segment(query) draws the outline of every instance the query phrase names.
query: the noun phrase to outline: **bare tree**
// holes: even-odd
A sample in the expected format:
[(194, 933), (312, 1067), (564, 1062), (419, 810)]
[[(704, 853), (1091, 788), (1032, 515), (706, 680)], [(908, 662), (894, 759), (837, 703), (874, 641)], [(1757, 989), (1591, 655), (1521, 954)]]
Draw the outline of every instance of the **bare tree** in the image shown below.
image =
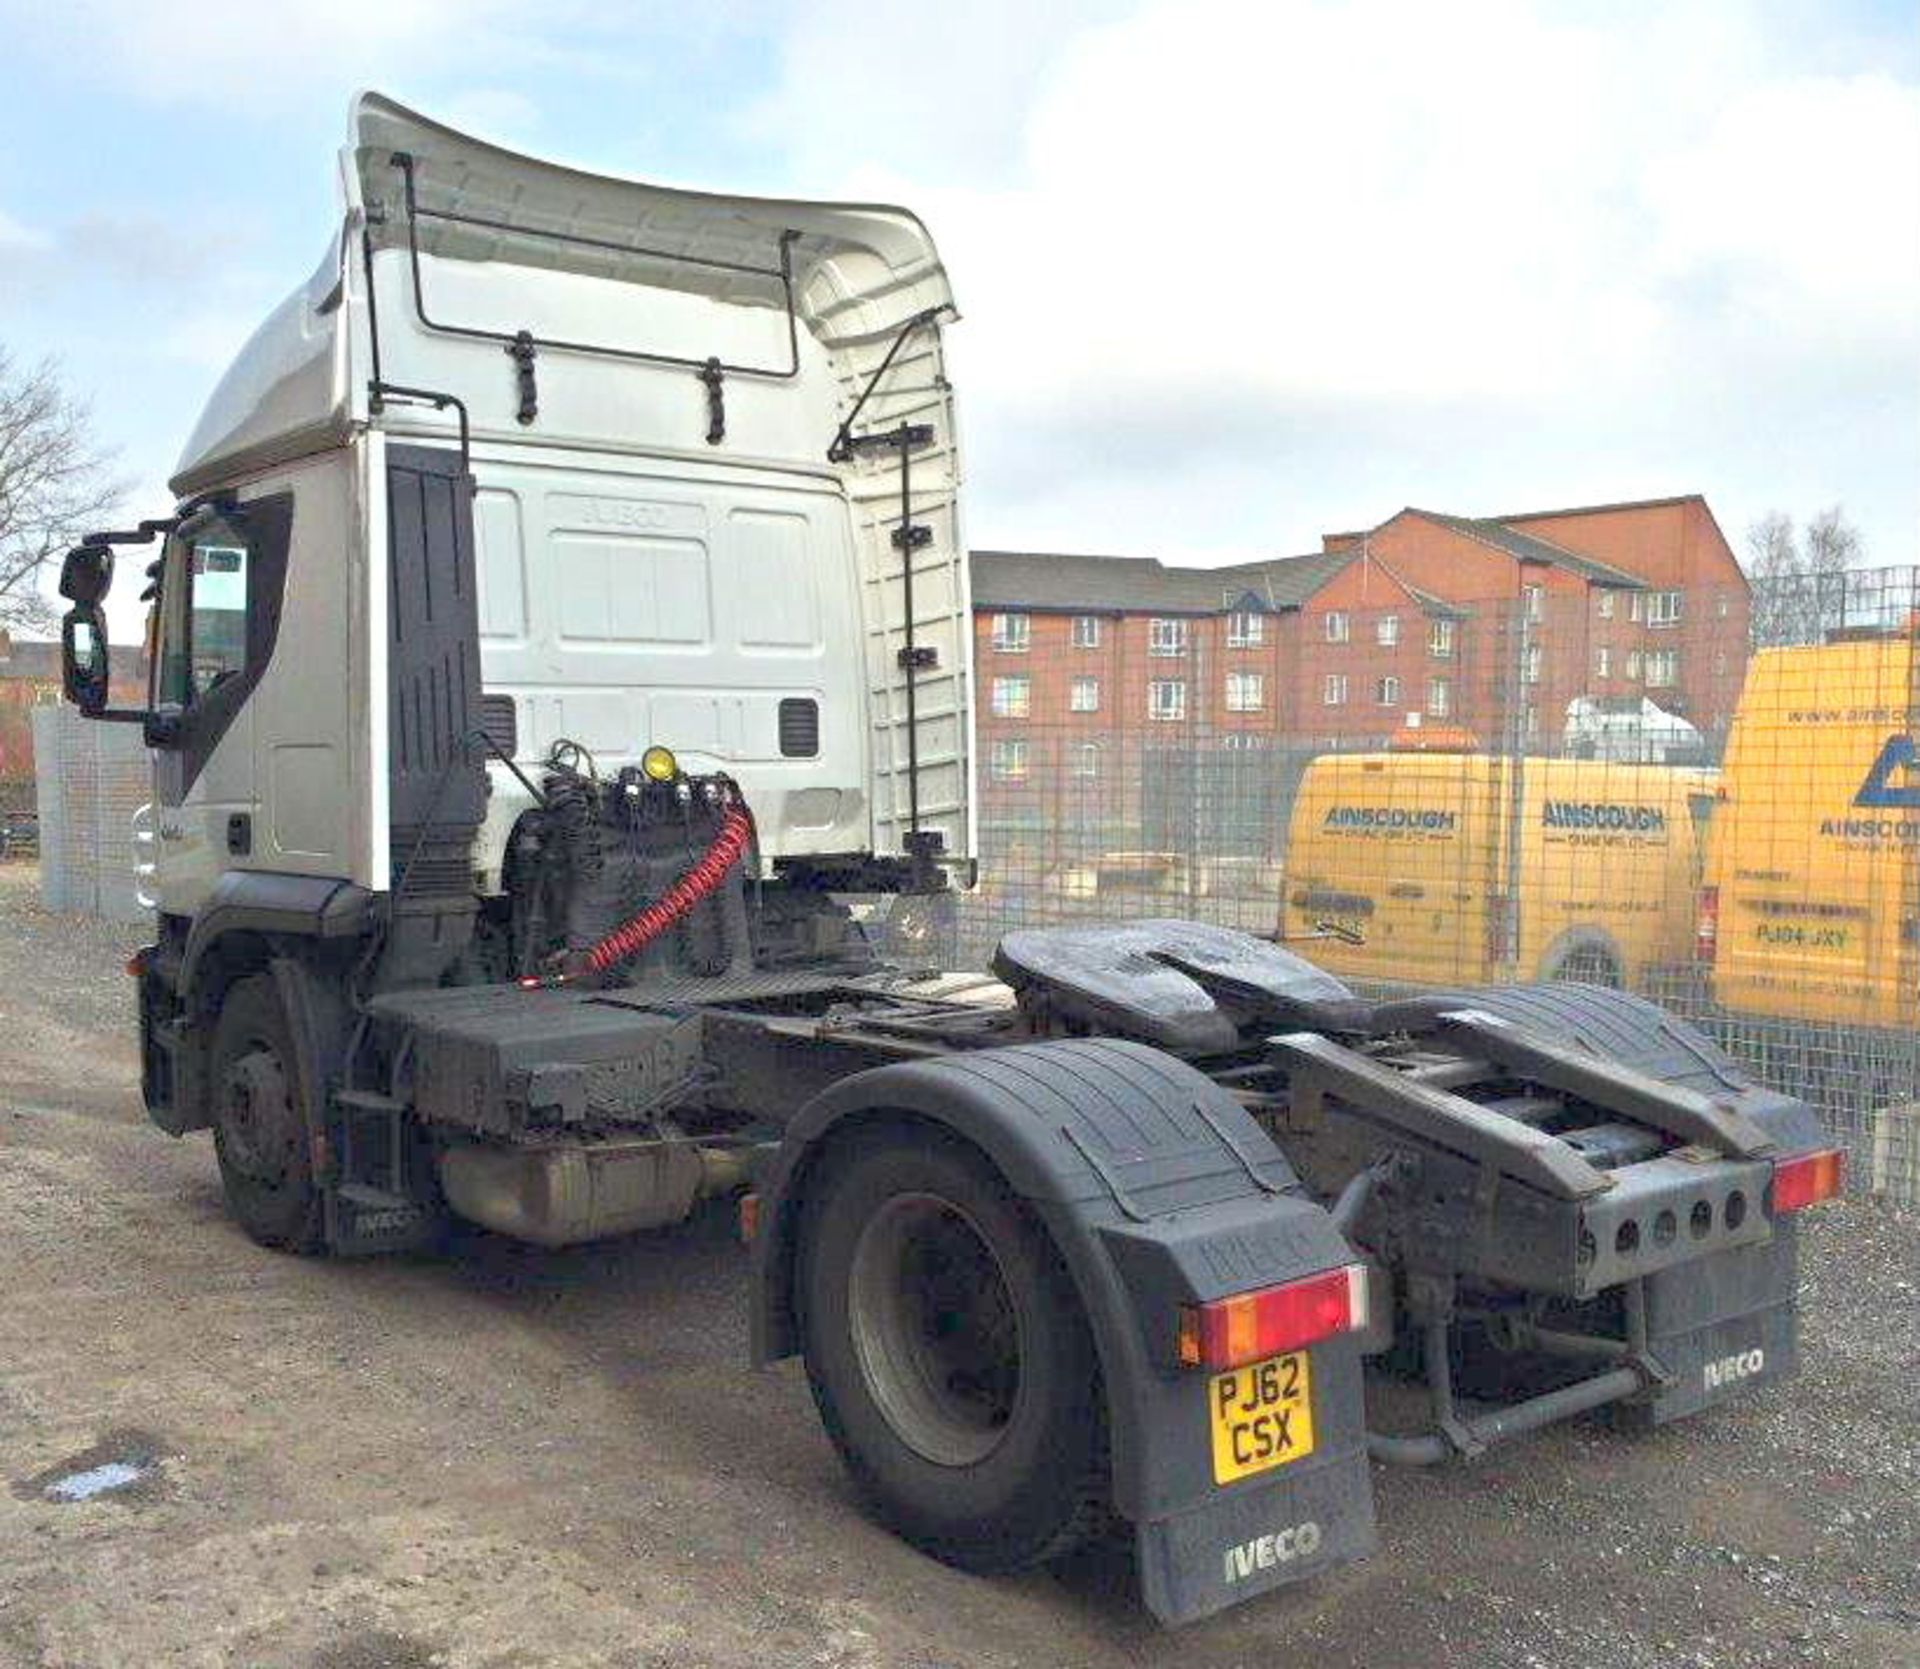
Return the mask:
[(1752, 587), (1752, 641), (1755, 648), (1820, 642), (1827, 632), (1850, 622), (1850, 601), (1858, 589), (1851, 576), (1864, 554), (1860, 535), (1836, 504), (1816, 514), (1801, 532), (1791, 517), (1780, 511), (1770, 512), (1748, 527), (1746, 571)]
[(99, 524), (126, 493), (126, 484), (110, 474), (111, 454), (95, 444), (88, 407), (66, 391), (51, 360), (24, 370), (0, 347), (0, 626), (42, 630), (54, 623), (55, 609), (38, 584), (43, 573), (82, 533)]

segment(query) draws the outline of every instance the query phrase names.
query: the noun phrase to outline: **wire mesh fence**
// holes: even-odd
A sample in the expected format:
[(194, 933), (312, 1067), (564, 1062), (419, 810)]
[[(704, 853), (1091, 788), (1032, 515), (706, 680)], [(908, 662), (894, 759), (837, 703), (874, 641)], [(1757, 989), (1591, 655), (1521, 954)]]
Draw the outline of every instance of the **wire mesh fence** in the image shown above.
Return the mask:
[(50, 908), (121, 920), (139, 920), (149, 913), (138, 892), (134, 822), (136, 812), (150, 799), (150, 759), (138, 727), (90, 722), (69, 706), (42, 706), (33, 712), (42, 897)]
[(1916, 749), (1915, 572), (1903, 569), (1792, 578), (1758, 591), (1530, 587), (1496, 606), (1221, 614), (982, 614), (978, 626), (980, 884), (958, 907), (958, 960), (978, 966), (1010, 927), (1159, 915), (1189, 917), (1269, 935), (1366, 991), (1574, 979), (1642, 992), (1692, 1019), (1771, 1082), (1813, 1101), (1853, 1151), (1855, 1176), (1912, 1199), (1920, 1189), (1920, 752)]

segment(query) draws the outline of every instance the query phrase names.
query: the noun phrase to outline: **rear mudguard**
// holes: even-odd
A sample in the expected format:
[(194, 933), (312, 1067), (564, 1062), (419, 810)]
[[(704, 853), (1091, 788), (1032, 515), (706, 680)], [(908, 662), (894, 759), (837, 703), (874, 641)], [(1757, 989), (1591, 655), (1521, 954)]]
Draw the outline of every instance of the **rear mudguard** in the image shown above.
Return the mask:
[(1098, 1352), (1109, 1410), (1114, 1508), (1134, 1523), (1143, 1599), (1162, 1621), (1181, 1622), (1371, 1552), (1375, 1535), (1358, 1339), (1347, 1334), (1311, 1349), (1313, 1452), (1292, 1462), (1221, 1487), (1214, 1482), (1207, 1373), (1177, 1364), (1178, 1307), (1279, 1283), (1351, 1261), (1353, 1252), (1326, 1212), (1305, 1196), (1282, 1154), (1232, 1096), (1182, 1061), (1137, 1043), (1106, 1039), (1035, 1044), (884, 1067), (848, 1077), (810, 1102), (793, 1121), (763, 1190), (752, 1307), (753, 1353), (761, 1364), (795, 1353), (802, 1343), (794, 1299), (799, 1226), (815, 1167), (863, 1116), (904, 1115), (946, 1128), (980, 1149), (1046, 1226), (1078, 1290)]

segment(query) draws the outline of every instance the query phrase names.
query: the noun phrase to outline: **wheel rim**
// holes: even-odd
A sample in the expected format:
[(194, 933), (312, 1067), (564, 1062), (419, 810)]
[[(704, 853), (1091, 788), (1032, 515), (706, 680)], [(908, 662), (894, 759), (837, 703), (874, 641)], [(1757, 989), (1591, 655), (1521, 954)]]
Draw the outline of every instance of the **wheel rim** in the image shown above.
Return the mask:
[(888, 1199), (863, 1228), (855, 1245), (849, 1276), (849, 1316), (852, 1345), (869, 1392), (898, 1438), (926, 1460), (952, 1468), (976, 1464), (997, 1448), (1016, 1410), (1021, 1390), (1021, 1330), (1019, 1314), (1000, 1262), (975, 1221), (951, 1202), (931, 1194), (904, 1194)]
[(253, 1181), (276, 1187), (284, 1183), (293, 1165), (302, 1134), (285, 1068), (271, 1046), (257, 1040), (230, 1064), (219, 1085), (219, 1127), (226, 1156), (235, 1169)]

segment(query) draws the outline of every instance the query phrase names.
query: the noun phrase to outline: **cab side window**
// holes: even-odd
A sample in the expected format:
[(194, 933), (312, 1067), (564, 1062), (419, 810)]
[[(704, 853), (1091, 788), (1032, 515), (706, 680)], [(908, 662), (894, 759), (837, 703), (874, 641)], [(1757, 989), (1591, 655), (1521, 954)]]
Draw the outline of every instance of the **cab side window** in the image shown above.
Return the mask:
[(217, 522), (186, 530), (167, 577), (168, 604), (159, 695), (163, 703), (189, 709), (223, 683), (245, 674), (248, 664), (249, 572), (252, 554), (243, 534), (225, 523)]

